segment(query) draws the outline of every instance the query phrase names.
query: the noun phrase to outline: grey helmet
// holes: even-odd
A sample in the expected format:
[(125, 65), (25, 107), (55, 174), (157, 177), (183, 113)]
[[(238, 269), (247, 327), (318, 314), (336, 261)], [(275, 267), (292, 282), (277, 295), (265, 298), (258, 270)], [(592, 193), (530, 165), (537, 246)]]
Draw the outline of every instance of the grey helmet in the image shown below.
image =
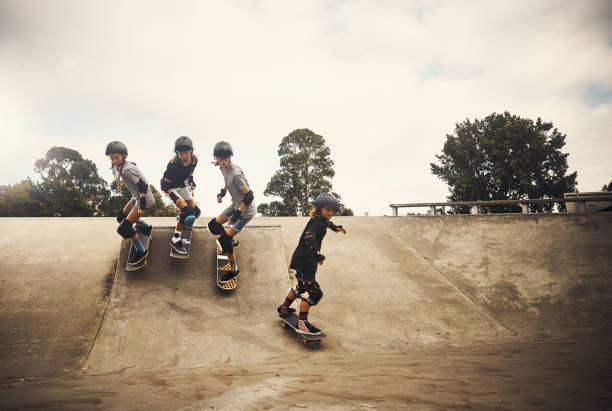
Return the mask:
[(189, 137), (185, 136), (180, 136), (175, 142), (175, 152), (182, 151), (193, 150), (193, 143), (191, 139)]
[(340, 206), (339, 202), (332, 194), (328, 193), (323, 193), (318, 196), (317, 197), (314, 202), (314, 205), (318, 207), (326, 207), (330, 208), (334, 210), (338, 210)]
[(233, 156), (233, 151), (231, 146), (229, 142), (223, 141), (221, 141), (215, 144), (213, 153), (215, 157), (220, 158), (227, 158)]
[(127, 148), (125, 144), (119, 141), (113, 141), (107, 145), (106, 148), (105, 153), (106, 155), (110, 155), (112, 153), (117, 153), (127, 155), (128, 153)]

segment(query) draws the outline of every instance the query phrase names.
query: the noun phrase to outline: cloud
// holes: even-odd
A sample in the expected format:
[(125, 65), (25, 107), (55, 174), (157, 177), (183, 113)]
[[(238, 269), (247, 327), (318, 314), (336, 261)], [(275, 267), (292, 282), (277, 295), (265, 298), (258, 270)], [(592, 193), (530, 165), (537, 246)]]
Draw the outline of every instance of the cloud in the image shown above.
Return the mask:
[[(457, 122), (506, 110), (525, 117), (550, 120), (567, 136), (570, 170), (577, 170), (581, 191), (598, 190), (612, 175), (607, 155), (611, 148), (612, 112), (608, 93), (612, 88), (612, 20), (608, 2), (484, 2), (325, 1), (315, 2), (256, 1), (204, 2), (199, 1), (102, 3), (93, 1), (2, 2), (0, 12), (0, 136), (10, 149), (1, 155), (0, 183), (12, 183), (32, 173), (33, 162), (51, 146), (64, 144), (93, 159), (105, 173), (104, 145), (112, 139), (123, 139), (151, 181), (158, 183), (176, 137), (192, 135), (203, 158), (208, 158), (214, 142), (222, 138), (231, 141), (237, 151), (236, 162), (245, 169), (259, 201), (270, 201), (262, 197), (266, 184), (278, 166), (277, 147), (283, 137), (296, 128), (308, 127), (327, 138), (336, 166), (334, 188), (357, 213), (388, 214), (390, 202), (442, 201), (447, 196), (446, 186), (430, 174), (429, 166)], [(199, 169), (201, 196), (214, 198), (221, 182), (213, 168)], [(214, 202), (205, 203), (209, 213), (216, 214), (218, 206)]]

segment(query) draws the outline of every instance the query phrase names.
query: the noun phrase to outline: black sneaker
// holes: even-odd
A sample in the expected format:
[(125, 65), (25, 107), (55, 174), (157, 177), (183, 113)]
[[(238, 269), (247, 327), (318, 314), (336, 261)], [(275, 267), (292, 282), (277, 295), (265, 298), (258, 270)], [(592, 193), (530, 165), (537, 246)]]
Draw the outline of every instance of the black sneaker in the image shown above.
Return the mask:
[(297, 332), (303, 334), (313, 334), (311, 335), (317, 334), (321, 332), (322, 331), (310, 323), (306, 320), (298, 320), (298, 325), (296, 329)]
[(227, 272), (220, 276), (219, 281), (221, 283), (226, 283), (233, 279), (239, 274), (239, 270), (237, 269), (235, 261), (231, 261), (230, 263), (231, 269), (227, 271)]
[(139, 254), (136, 252), (131, 254), (128, 263), (130, 266), (134, 266), (139, 264), (145, 259), (148, 254), (148, 250), (145, 250), (143, 254)]
[(175, 252), (179, 253), (177, 254), (185, 255), (187, 254), (187, 250), (186, 250), (182, 241), (182, 240), (175, 242), (174, 242), (172, 238), (170, 241), (171, 246)]
[(277, 309), (279, 316), (287, 316), (295, 313), (296, 311), (296, 309), (291, 307), (286, 307), (281, 304)]

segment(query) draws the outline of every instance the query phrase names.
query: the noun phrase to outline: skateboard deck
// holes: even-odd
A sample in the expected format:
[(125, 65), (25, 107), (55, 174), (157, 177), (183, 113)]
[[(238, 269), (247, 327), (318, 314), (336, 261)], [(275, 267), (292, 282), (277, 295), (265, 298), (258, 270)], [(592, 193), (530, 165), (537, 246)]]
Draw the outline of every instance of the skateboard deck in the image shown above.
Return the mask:
[[(216, 244), (217, 276), (217, 286), (222, 289), (227, 291), (235, 289), (237, 286), (237, 276), (228, 282), (226, 283), (222, 283), (219, 281), (221, 276), (227, 271), (230, 270), (230, 265), (229, 258), (222, 251), (221, 246), (217, 239)], [(236, 252), (234, 248), (234, 252), (236, 256)]]
[[(131, 244), (126, 263), (126, 271), (135, 271), (140, 269), (147, 265), (148, 255), (137, 265), (132, 266), (128, 264), (133, 253), (137, 253), (134, 246), (130, 239)], [(150, 241), (152, 237), (152, 230), (144, 231), (137, 230), (138, 235), (142, 244), (143, 244), (144, 248), (148, 250)]]
[(315, 334), (302, 334), (297, 331), (298, 317), (296, 314), (290, 314), (286, 316), (279, 316), (281, 321), (281, 326), (284, 328), (290, 327), (294, 332), (302, 338), (302, 342), (306, 345), (312, 342), (319, 342), (327, 336), (322, 332)]
[(181, 254), (175, 251), (174, 248), (170, 247), (170, 256), (175, 258), (184, 259), (188, 259), (190, 254), (190, 246), (192, 237), (192, 233), (193, 229), (185, 226), (181, 234), (181, 240), (187, 252), (185, 255)]

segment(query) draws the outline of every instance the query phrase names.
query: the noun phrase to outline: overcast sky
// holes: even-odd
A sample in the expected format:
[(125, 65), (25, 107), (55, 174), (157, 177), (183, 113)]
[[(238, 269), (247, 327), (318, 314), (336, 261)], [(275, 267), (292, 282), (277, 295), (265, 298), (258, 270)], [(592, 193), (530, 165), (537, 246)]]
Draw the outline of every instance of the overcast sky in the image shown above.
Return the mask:
[[(457, 122), (507, 110), (520, 116), (551, 121), (566, 137), (570, 171), (577, 171), (580, 191), (597, 191), (612, 178), (612, 5), (610, 1), (368, 1), (54, 1), (0, 1), (0, 184), (13, 184), (28, 176), (36, 177), (32, 164), (52, 146), (71, 147), (96, 163), (105, 179), (112, 179), (104, 149), (109, 140), (124, 140), (134, 161), (157, 188), (177, 137), (188, 134), (196, 143), (196, 155), (211, 160), (213, 143), (224, 138), (234, 145), (235, 162), (243, 168), (259, 203), (272, 200), (262, 196), (265, 186), (279, 165), (277, 149), (282, 138), (296, 128), (309, 128), (326, 138), (336, 170), (333, 188), (357, 214), (390, 214), (389, 202), (446, 201), (447, 186), (431, 174), (430, 166)], [(220, 172), (204, 160), (196, 170), (197, 196), (206, 215), (216, 215), (222, 209), (213, 199), (223, 183)]]

